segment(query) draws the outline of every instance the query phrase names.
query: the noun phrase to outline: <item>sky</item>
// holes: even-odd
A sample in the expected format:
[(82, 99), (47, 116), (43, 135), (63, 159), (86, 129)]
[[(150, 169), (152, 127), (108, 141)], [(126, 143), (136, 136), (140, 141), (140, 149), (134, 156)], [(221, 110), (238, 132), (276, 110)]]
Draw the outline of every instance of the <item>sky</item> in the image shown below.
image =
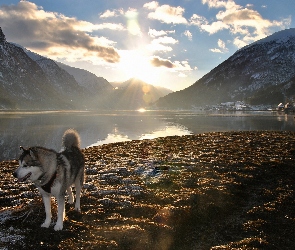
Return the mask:
[(0, 25), (6, 37), (6, 41), (19, 44), (36, 53), (71, 66), (85, 69), (111, 82), (122, 82), (132, 78), (138, 78), (148, 83), (168, 88), (174, 91), (181, 90), (191, 85), (242, 47), (281, 30), (295, 27), (295, 15), (294, 0), (181, 0), (161, 0), (157, 1), (141, 0), (32, 0), (28, 1), (0, 0)]

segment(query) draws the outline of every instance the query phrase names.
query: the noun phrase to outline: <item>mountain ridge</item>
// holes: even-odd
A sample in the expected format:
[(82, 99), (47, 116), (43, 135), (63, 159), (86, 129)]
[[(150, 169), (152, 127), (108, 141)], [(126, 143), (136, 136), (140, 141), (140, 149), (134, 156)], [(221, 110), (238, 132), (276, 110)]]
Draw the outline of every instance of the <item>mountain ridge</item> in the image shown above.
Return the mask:
[(160, 91), (164, 96), (168, 94), (174, 92), (171, 89), (160, 86), (155, 85), (151, 84), (148, 83), (138, 78), (131, 78), (125, 81), (119, 82), (113, 82), (109, 83), (115, 88), (118, 88), (127, 87), (125, 86), (129, 84), (129, 82), (136, 82), (140, 84), (146, 85), (150, 85), (154, 87)]
[(171, 90), (149, 84), (139, 79), (135, 78), (130, 79), (120, 84), (116, 83), (114, 90), (107, 98), (108, 100), (105, 101), (110, 109), (134, 109), (136, 110), (142, 108), (146, 108), (150, 107), (153, 103), (161, 97), (165, 96), (167, 93), (172, 92)]
[(159, 90), (155, 87), (146, 83), (137, 81), (132, 81), (133, 84), (123, 89), (114, 89), (112, 85), (105, 79), (85, 70), (73, 67), (57, 62), (33, 52), (19, 45), (7, 42), (4, 33), (0, 27), (0, 109), (40, 109), (44, 110), (71, 109), (91, 110), (104, 109), (138, 109), (140, 107), (148, 105), (152, 102), (156, 101), (159, 97), (164, 96), (163, 89)]
[[(56, 103), (59, 103), (66, 107), (71, 107), (70, 103), (63, 99), (56, 90), (50, 87), (51, 84), (46, 75), (38, 64), (33, 60), (20, 48), (6, 41), (6, 39), (1, 29), (0, 30), (0, 88), (1, 92), (0, 97), (0, 108), (20, 108), (24, 109), (29, 108), (36, 108), (40, 107), (43, 108), (47, 107), (52, 108), (57, 108)], [(49, 99), (48, 94), (53, 97)], [(34, 71), (34, 75), (30, 73)], [(38, 88), (34, 87), (38, 84)]]
[(165, 97), (159, 99), (154, 105), (159, 108), (192, 108), (200, 106), (212, 105), (230, 101), (244, 101), (251, 104), (269, 104), (273, 105), (282, 102), (292, 101), (295, 96), (294, 85), (295, 67), (295, 29), (290, 29), (275, 33), (270, 36), (255, 42), (237, 51), (227, 59), (186, 89), (170, 94)]
[(84, 87), (90, 91), (92, 92), (95, 91), (110, 90), (113, 88), (112, 86), (105, 78), (96, 76), (96, 75), (86, 70), (70, 66), (60, 62), (56, 62), (58, 66), (66, 71), (75, 78), (79, 85)]

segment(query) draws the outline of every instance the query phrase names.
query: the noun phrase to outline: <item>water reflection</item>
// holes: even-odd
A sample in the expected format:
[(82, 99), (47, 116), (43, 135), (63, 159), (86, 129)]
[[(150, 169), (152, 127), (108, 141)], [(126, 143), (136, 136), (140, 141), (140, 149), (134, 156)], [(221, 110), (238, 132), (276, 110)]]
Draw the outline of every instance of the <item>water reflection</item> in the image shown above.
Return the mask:
[(171, 136), (175, 135), (179, 136), (191, 134), (193, 133), (186, 128), (186, 127), (178, 125), (169, 125), (165, 127), (165, 129), (154, 131), (150, 133), (142, 135), (139, 139), (141, 140), (146, 139), (152, 139), (160, 137)]
[(19, 154), (19, 145), (26, 147), (37, 145), (48, 147), (59, 151), (61, 146), (61, 138), (65, 130), (69, 128), (74, 128), (80, 133), (82, 141), (82, 148), (114, 142), (138, 139), (150, 139), (158, 137), (174, 135), (183, 135), (192, 133), (196, 134), (200, 133), (218, 131), (265, 130), (284, 130), (295, 131), (294, 116), (268, 112), (245, 112), (219, 113), (208, 113), (185, 111), (150, 111), (140, 112), (136, 111), (92, 112), (48, 112), (0, 112), (0, 160), (11, 159), (17, 158)]
[(175, 135), (179, 136), (191, 134), (191, 132), (187, 130), (188, 129), (183, 126), (175, 125), (166, 125), (164, 129), (160, 129), (155, 131), (153, 131), (150, 133), (143, 134), (138, 138), (129, 138), (128, 135), (124, 135), (119, 131), (117, 127), (115, 129), (115, 133), (113, 134), (108, 134), (108, 135), (104, 140), (100, 140), (95, 143), (90, 145), (89, 147), (105, 144), (117, 142), (131, 141), (133, 139), (137, 139), (141, 140), (148, 139), (152, 139), (160, 137), (172, 136)]
[(100, 140), (95, 143), (90, 145), (89, 147), (101, 145), (110, 143), (119, 142), (130, 141), (132, 140), (127, 137), (129, 136), (126, 136), (118, 134), (108, 134), (107, 138), (103, 139), (105, 140)]

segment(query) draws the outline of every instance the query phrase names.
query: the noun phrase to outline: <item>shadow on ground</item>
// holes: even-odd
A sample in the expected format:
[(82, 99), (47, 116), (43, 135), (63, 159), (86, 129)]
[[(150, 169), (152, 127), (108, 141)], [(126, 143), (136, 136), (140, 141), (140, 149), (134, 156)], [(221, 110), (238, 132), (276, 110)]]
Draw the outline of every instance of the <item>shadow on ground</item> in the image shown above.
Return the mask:
[(295, 134), (288, 132), (239, 132), (211, 133), (178, 137), (168, 137), (151, 140), (126, 142), (104, 145), (83, 150), (87, 162), (84, 192), (81, 202), (82, 213), (76, 213), (69, 204), (66, 208), (66, 218), (63, 231), (55, 232), (52, 225), (49, 229), (40, 228), (45, 216), (42, 200), (34, 186), (28, 183), (20, 184), (13, 179), (12, 172), (17, 166), (17, 161), (1, 162), (0, 203), (0, 248), (95, 249), (295, 249), (293, 238), (295, 234), (295, 173), (294, 169), (295, 145)]

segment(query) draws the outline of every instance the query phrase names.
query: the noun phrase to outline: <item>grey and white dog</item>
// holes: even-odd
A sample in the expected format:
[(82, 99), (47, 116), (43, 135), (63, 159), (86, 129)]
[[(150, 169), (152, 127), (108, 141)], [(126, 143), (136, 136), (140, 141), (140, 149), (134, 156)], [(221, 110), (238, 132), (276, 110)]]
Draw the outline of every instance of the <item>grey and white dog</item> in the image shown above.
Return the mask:
[(28, 180), (32, 181), (38, 188), (42, 196), (45, 208), (46, 218), (41, 227), (49, 227), (51, 223), (51, 196), (56, 197), (58, 209), (57, 220), (53, 230), (62, 230), (65, 213), (65, 195), (67, 190), (69, 197), (69, 203), (73, 204), (74, 200), (71, 186), (75, 185), (76, 197), (75, 210), (80, 211), (80, 197), (84, 179), (84, 157), (80, 149), (80, 138), (78, 133), (72, 129), (68, 129), (63, 136), (63, 151), (59, 153), (53, 150), (42, 147), (32, 147), (27, 149), (20, 147), (23, 152), (19, 158), (19, 166), (13, 174), (18, 180), (20, 182)]

